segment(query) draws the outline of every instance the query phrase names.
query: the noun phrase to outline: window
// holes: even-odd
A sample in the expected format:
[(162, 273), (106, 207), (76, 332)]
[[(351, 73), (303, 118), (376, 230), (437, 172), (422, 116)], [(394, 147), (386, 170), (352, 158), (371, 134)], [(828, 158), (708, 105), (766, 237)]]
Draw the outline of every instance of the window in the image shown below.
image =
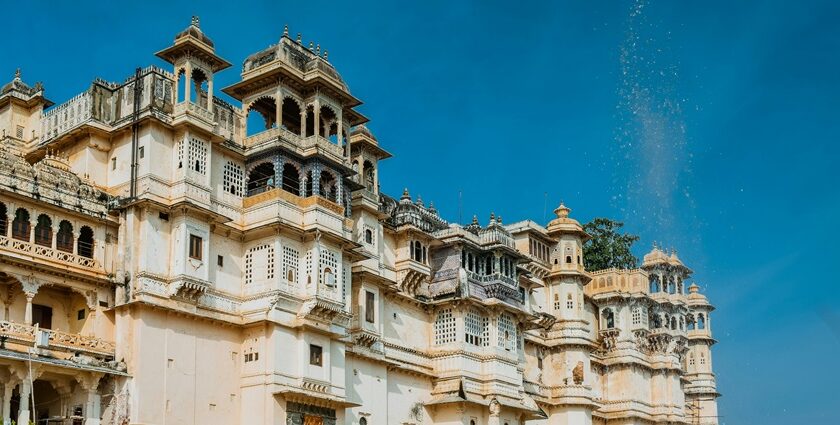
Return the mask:
[(56, 244), (57, 249), (61, 251), (68, 252), (73, 252), (73, 242), (74, 237), (73, 232), (73, 228), (69, 221), (65, 220), (62, 220), (59, 225), (59, 229), (57, 233)]
[(159, 212), (159, 219), (163, 221), (168, 221), (169, 219), (169, 214), (164, 212)]
[(640, 325), (641, 323), (641, 316), (642, 318), (641, 312), (641, 308), (639, 307), (635, 307), (632, 312), (632, 324), (635, 325)]
[(310, 364), (317, 366), (322, 366), (323, 362), (322, 353), (322, 347), (314, 344), (310, 344)]
[(444, 344), (454, 342), (456, 339), (455, 318), (451, 309), (443, 309), (437, 313), (434, 325), (434, 341), (436, 345)]
[(572, 262), (572, 257), (570, 256), (566, 256), (566, 262), (567, 264), (571, 264)]
[(143, 159), (145, 155), (144, 154), (144, 148), (145, 147), (141, 146), (138, 151), (139, 157), (141, 159)]
[(223, 167), (223, 190), (237, 196), (242, 196), (244, 191), (244, 174), (242, 168), (238, 165), (228, 160)]
[(362, 417), (359, 421), (359, 425), (367, 425), (368, 423), (366, 418)]
[(255, 353), (248, 353), (244, 354), (244, 359), (245, 363), (253, 362), (254, 361), (258, 361), (259, 357), (259, 353), (257, 352), (253, 352)]
[(567, 294), (566, 307), (571, 310), (572, 309), (574, 308), (574, 302), (571, 294)]
[(77, 311), (77, 320), (84, 320), (86, 315), (86, 311), (85, 309), (81, 309)]
[(35, 243), (42, 246), (51, 247), (52, 243), (52, 222), (50, 218), (45, 214), (41, 214), (38, 216), (37, 223), (35, 229)]
[(29, 212), (22, 208), (18, 208), (15, 213), (15, 217), (12, 224), (12, 234), (13, 238), (24, 241), (28, 241), (30, 236), (30, 219)]
[(18, 139), (22, 139), (23, 138), (24, 128), (23, 126), (18, 126), (20, 125), (16, 126), (16, 136)]
[(516, 346), (517, 334), (516, 327), (512, 318), (509, 314), (502, 314), (498, 320), (498, 346), (508, 351), (514, 351)]
[(274, 246), (269, 244), (262, 244), (251, 248), (246, 252), (245, 259), (245, 285), (249, 284), (263, 282), (274, 278), (275, 269), (274, 268)]
[(369, 323), (374, 323), (375, 317), (375, 294), (369, 291), (365, 291), (366, 293), (365, 308), (365, 320)]
[(189, 140), (188, 152), (189, 162), (193, 171), (203, 174), (205, 174), (206, 169), (207, 151), (207, 146), (203, 141), (193, 138)]
[(294, 248), (287, 246), (283, 246), (283, 273), (290, 288), (295, 288), (297, 285), (297, 271), (299, 264), (299, 252)]
[(193, 259), (202, 260), (202, 238), (191, 234), (190, 236), (189, 251), (189, 257)]
[(561, 306), (560, 299), (560, 295), (557, 293), (555, 293), (554, 296), (554, 310), (560, 310)]
[(218, 255), (217, 258), (217, 266), (219, 267), (223, 267), (224, 265), (224, 259), (223, 255)]
[(427, 251), (426, 247), (419, 241), (409, 241), (410, 254), (410, 258), (416, 261), (421, 263), (426, 264), (427, 258)]
[(365, 229), (365, 243), (369, 244), (373, 244), (373, 233), (371, 229)]
[(465, 342), (472, 345), (483, 347), (489, 345), (489, 319), (485, 316), (475, 309), (470, 309), (465, 318)]
[(8, 218), (6, 205), (0, 202), (0, 235), (7, 236)]
[(607, 308), (602, 311), (602, 316), (604, 320), (604, 324), (605, 328), (610, 329), (615, 327), (615, 319), (613, 311), (611, 309)]
[(116, 170), (117, 166), (117, 158), (115, 157), (111, 159), (111, 166), (112, 170)]

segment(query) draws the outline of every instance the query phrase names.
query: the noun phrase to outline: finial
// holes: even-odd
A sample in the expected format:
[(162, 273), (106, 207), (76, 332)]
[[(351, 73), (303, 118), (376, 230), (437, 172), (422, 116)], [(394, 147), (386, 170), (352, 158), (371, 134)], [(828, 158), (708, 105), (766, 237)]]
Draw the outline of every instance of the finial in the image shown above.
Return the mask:
[(474, 225), (478, 225), (478, 220), (476, 215), (474, 215), (472, 220), (472, 224)]
[(287, 38), (289, 34), (288, 29), (288, 24), (284, 24), (283, 36), (287, 36)]
[(492, 212), (491, 211), (490, 218), (490, 224), (493, 224), (495, 221), (495, 214)]
[(324, 54), (323, 56), (326, 61), (328, 58), (328, 52), (325, 48)]
[(197, 15), (193, 15), (191, 19), (191, 25), (197, 27), (198, 29), (200, 25), (199, 18)]
[(502, 223), (502, 218), (500, 214), (497, 218), (497, 224), (501, 225)]
[(429, 208), (428, 208), (430, 212), (432, 212), (434, 214), (437, 212), (435, 207), (434, 206), (434, 202), (432, 201), (430, 201)]
[(317, 44), (316, 50), (316, 54), (320, 56), (321, 47), (320, 44)]
[(558, 218), (566, 218), (568, 217), (571, 210), (563, 204), (562, 200), (560, 204), (554, 211), (554, 212)]
[(21, 78), (21, 69), (19, 68), (17, 68), (15, 72), (15, 77), (13, 77), (17, 80), (20, 80)]
[(301, 33), (297, 33), (296, 41), (298, 44), (302, 44), (302, 35)]
[(311, 52), (314, 48), (314, 43), (311, 41), (310, 41), (309, 45), (309, 49)]
[(410, 197), (409, 192), (407, 188), (404, 188), (404, 191), (400, 199), (403, 200), (409, 200), (409, 202), (411, 198)]
[(420, 195), (418, 195), (416, 202), (417, 205), (423, 207), (424, 205), (422, 199)]

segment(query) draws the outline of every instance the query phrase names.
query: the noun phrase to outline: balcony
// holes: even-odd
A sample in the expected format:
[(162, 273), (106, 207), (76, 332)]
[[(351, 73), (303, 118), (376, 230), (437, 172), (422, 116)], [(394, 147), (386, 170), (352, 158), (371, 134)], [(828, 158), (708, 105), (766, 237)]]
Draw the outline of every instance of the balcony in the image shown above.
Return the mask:
[(46, 260), (56, 263), (57, 267), (66, 268), (67, 264), (97, 272), (103, 272), (102, 268), (95, 259), (48, 247), (0, 235), (0, 252), (6, 251), (13, 256), (20, 256), (22, 255)]
[(97, 356), (115, 357), (116, 344), (99, 338), (55, 330), (39, 328), (35, 326), (5, 321), (0, 321), (0, 339), (6, 347), (10, 344), (18, 344), (28, 346), (33, 346), (36, 340), (36, 336), (39, 332), (47, 334), (48, 345), (40, 348), (68, 352), (81, 352)]
[(247, 137), (244, 139), (243, 144), (246, 150), (252, 154), (261, 150), (269, 148), (273, 146), (280, 146), (302, 157), (318, 156), (318, 155), (326, 157), (336, 162), (341, 163), (345, 163), (344, 151), (343, 147), (333, 143), (329, 140), (321, 136), (314, 136), (303, 137), (284, 128), (280, 127), (274, 127)]
[(318, 196), (301, 197), (294, 194), (278, 188), (273, 188), (243, 199), (243, 207), (246, 211), (244, 215), (245, 223), (257, 225), (263, 222), (279, 218), (284, 221), (297, 225), (303, 228), (324, 227), (340, 235), (344, 235), (344, 230), (352, 228), (352, 220), (344, 217), (344, 208), (328, 199)]

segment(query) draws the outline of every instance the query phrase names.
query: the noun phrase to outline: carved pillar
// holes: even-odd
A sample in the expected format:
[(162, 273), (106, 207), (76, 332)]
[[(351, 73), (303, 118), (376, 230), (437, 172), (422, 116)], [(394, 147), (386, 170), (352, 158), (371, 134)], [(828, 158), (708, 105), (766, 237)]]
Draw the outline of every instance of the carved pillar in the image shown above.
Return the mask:
[(192, 66), (190, 62), (187, 62), (185, 66), (185, 82), (184, 86), (185, 90), (184, 96), (184, 100), (187, 104), (191, 102), (191, 96), (192, 74)]
[(98, 387), (102, 374), (100, 373), (86, 373), (88, 374), (78, 375), (76, 378), (85, 395), (84, 415), (85, 417), (84, 425), (100, 425), (101, 421), (101, 397), (98, 392)]
[(321, 129), (320, 116), (320, 104), (317, 100), (313, 103), (314, 115), (313, 123), (314, 131), (314, 136), (320, 136)]
[(21, 380), (19, 387), (20, 402), (17, 420), (16, 424), (29, 424), (30, 420), (30, 411), (31, 387), (29, 378), (26, 378)]
[[(60, 406), (59, 415), (66, 418), (72, 415), (72, 408), (70, 404), (70, 400), (72, 395), (72, 389), (71, 382), (62, 380), (49, 381), (50, 383), (59, 396), (59, 404)], [(72, 423), (69, 421), (64, 419), (64, 423)]]
[(277, 128), (282, 128), (282, 104), (283, 98), (282, 93), (278, 87), (278, 89), (275, 98), (275, 121), (277, 125)]
[(74, 255), (78, 255), (78, 242), (80, 235), (81, 226), (79, 226), (73, 229), (73, 237), (74, 235), (73, 241), (72, 252)]
[(29, 225), (28, 242), (30, 243), (34, 243), (35, 227), (36, 229), (37, 223), (37, 213), (33, 211), (29, 218)]
[(320, 184), (321, 168), (320, 164), (315, 164), (312, 168), (312, 180), (311, 184), (312, 188), (312, 195), (320, 195)]
[(25, 292), (26, 302), (24, 317), (24, 323), (31, 326), (33, 324), (32, 309), (32, 302), (36, 293), (34, 292)]
[(278, 155), (273, 159), (274, 181), (274, 187), (282, 189), (283, 185), (282, 177), (284, 164), (284, 158)]
[(11, 411), (10, 404), (14, 387), (16, 386), (16, 382), (8, 378), (4, 377), (4, 382), (2, 390), (2, 404), (1, 408), (2, 414), (2, 425), (11, 425)]
[(306, 116), (308, 108), (305, 105), (303, 109), (301, 112), (301, 130), (300, 137), (302, 138), (306, 137), (306, 129), (307, 131), (306, 122)]
[(208, 78), (208, 83), (207, 104), (207, 110), (212, 113), (214, 108), (213, 101), (213, 82), (212, 73)]

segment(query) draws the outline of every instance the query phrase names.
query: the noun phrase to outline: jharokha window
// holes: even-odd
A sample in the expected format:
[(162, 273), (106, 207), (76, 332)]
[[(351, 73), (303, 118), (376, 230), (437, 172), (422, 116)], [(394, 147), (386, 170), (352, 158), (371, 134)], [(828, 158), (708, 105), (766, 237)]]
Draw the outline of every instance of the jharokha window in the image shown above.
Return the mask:
[(29, 219), (30, 219), (29, 212), (22, 208), (18, 208), (15, 213), (15, 217), (12, 223), (12, 236), (16, 239), (25, 241), (29, 241), (31, 227)]
[(189, 257), (193, 259), (202, 260), (202, 238), (194, 235), (190, 235), (189, 253)]
[(369, 291), (364, 291), (366, 292), (365, 315), (365, 320), (369, 323), (374, 323), (375, 319), (375, 294)]
[(66, 220), (62, 220), (59, 225), (56, 241), (56, 248), (61, 251), (68, 252), (72, 253), (73, 249), (74, 238), (73, 233), (73, 228), (71, 224)]
[(322, 353), (322, 347), (314, 344), (310, 344), (310, 364), (317, 366), (322, 366), (323, 362)]
[(52, 244), (52, 220), (46, 214), (42, 214), (38, 216), (37, 223), (35, 229), (35, 243), (39, 245), (44, 246), (50, 247)]

